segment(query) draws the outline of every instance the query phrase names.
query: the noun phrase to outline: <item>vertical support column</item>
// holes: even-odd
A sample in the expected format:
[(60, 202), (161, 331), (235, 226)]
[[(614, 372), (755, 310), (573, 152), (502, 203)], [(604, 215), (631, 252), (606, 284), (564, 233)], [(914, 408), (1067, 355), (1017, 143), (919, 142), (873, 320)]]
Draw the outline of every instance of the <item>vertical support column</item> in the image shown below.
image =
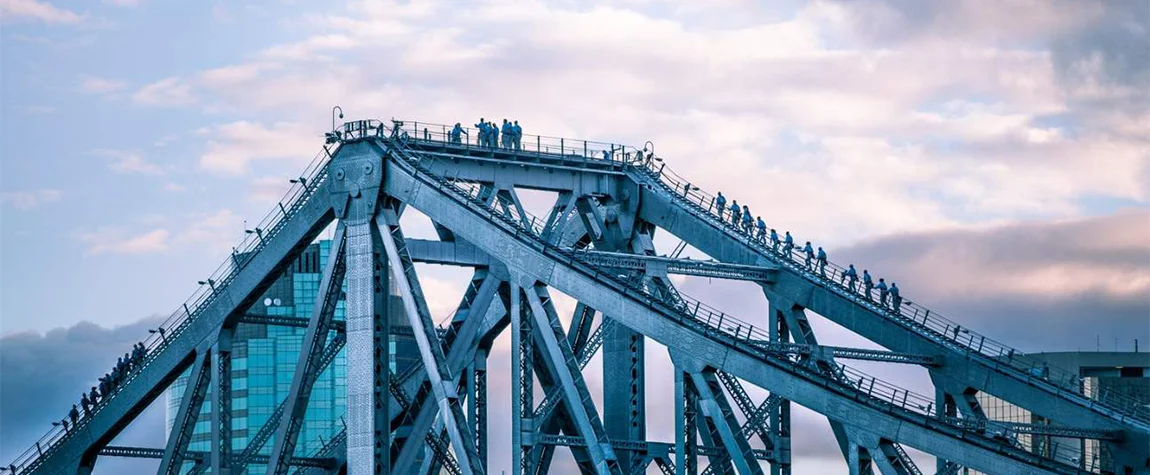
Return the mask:
[(674, 382), (675, 400), (676, 456), (676, 475), (696, 475), (698, 467), (697, 450), (697, 427), (696, 414), (697, 402), (693, 392), (690, 387), (690, 378), (679, 366), (674, 366), (675, 378)]
[(212, 374), (215, 384), (211, 396), (211, 431), (212, 435), (211, 444), (211, 473), (219, 475), (231, 475), (232, 442), (231, 427), (231, 360), (232, 342), (234, 331), (229, 327), (221, 330), (212, 352)]
[[(771, 475), (791, 475), (790, 413), (791, 402), (784, 399), (770, 415), (770, 427), (774, 439), (776, 461), (770, 464)], [(789, 329), (785, 317), (773, 301), (769, 305), (769, 334), (772, 342), (781, 343), (789, 342)]]
[(530, 434), (534, 431), (532, 416), (533, 412), (533, 357), (531, 319), (525, 316), (526, 309), (521, 285), (514, 279), (509, 282), (510, 292), (509, 300), (512, 344), (512, 453), (513, 461), (512, 465), (513, 475), (533, 474), (530, 454), (533, 442)]
[[(953, 397), (947, 394), (942, 385), (936, 384), (935, 399), (936, 415), (948, 417), (957, 417), (957, 405)], [(940, 457), (936, 457), (936, 469), (938, 473), (947, 473), (948, 467), (948, 461)]]
[(473, 390), (469, 399), (472, 405), (471, 417), (473, 430), (476, 438), (476, 449), (479, 456), (479, 460), (485, 470), (488, 468), (487, 455), (488, 442), (487, 433), (487, 364), (488, 350), (482, 347), (477, 350), (472, 366), (471, 383)]
[[(603, 418), (607, 436), (611, 439), (628, 440), (646, 440), (644, 347), (645, 337), (622, 324), (615, 324), (605, 332), (603, 346)], [(627, 450), (621, 450), (617, 454), (621, 470), (630, 472), (632, 465), (639, 462), (641, 454)]]
[(347, 375), (347, 457), (348, 475), (371, 475), (390, 472), (391, 435), (389, 418), (391, 398), (388, 389), (390, 381), (390, 358), (388, 343), (390, 330), (386, 298), (389, 288), (386, 259), (382, 259), (382, 240), (369, 215), (348, 224), (346, 232), (347, 289), (346, 295)]

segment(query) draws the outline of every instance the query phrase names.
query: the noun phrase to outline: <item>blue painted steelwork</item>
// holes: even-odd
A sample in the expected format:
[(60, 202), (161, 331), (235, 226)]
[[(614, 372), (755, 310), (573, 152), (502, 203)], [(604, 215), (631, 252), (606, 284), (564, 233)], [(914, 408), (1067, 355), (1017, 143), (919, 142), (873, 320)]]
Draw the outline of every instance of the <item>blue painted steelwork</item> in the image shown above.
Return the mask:
[[(782, 252), (761, 233), (723, 221), (711, 197), (675, 173), (649, 149), (525, 134), (504, 148), (453, 139), (446, 126), (399, 122), (354, 121), (345, 124), (272, 215), (263, 221), (212, 278), (147, 344), (147, 358), (83, 420), (64, 432), (54, 431), (12, 465), (18, 473), (86, 473), (116, 434), (189, 366), (205, 367), (213, 349), (227, 351), (228, 330), (251, 317), (248, 308), (286, 263), (334, 220), (348, 227), (348, 323), (343, 329), (357, 381), (357, 403), (348, 405), (350, 424), (310, 459), (291, 458), (288, 446), (269, 459), (282, 471), (302, 460), (332, 460), (335, 465), (304, 468), (323, 471), (346, 467), (349, 473), (446, 469), (452, 473), (485, 473), (485, 350), (508, 325), (512, 326), (515, 473), (546, 473), (554, 444), (568, 445), (585, 471), (639, 473), (652, 462), (665, 473), (696, 473), (699, 454), (712, 460), (707, 472), (759, 473), (764, 459), (775, 473), (789, 473), (789, 401), (826, 415), (835, 425), (852, 472), (920, 473), (901, 446), (906, 444), (960, 465), (992, 473), (1085, 473), (1082, 463), (1065, 452), (1051, 457), (1025, 450), (1014, 435), (1043, 433), (1102, 441), (1125, 468), (1145, 475), (1150, 423), (1148, 409), (1112, 395), (1090, 398), (1078, 392), (1078, 381), (1050, 368), (1032, 366), (1025, 356), (904, 299), (890, 306), (861, 293), (832, 261), (809, 267), (795, 250)], [(589, 359), (610, 337), (629, 344), (630, 353), (611, 346), (612, 358), (624, 358), (649, 339), (668, 346), (676, 360), (676, 445), (609, 435), (623, 429), (615, 417), (604, 425), (580, 373)], [(665, 279), (667, 273), (757, 281), (770, 302), (769, 329), (762, 330), (679, 292)], [(476, 276), (448, 328), (435, 328), (425, 306), (412, 263), (419, 261), (476, 267)], [(379, 347), (392, 330), (378, 319), (389, 311), (377, 294), (389, 277), (396, 277), (423, 361), (392, 375)], [(916, 394), (834, 361), (838, 357), (924, 365), (958, 413), (938, 406), (935, 398)], [(987, 422), (972, 395), (981, 389), (1063, 424), (1044, 428)], [(890, 349), (881, 351), (820, 346), (805, 318), (808, 308)], [(197, 461), (192, 470), (243, 468), (259, 447), (230, 456), (216, 442), (209, 457), (181, 449), (177, 439), (164, 459)], [(714, 263), (653, 256), (652, 235), (660, 227), (716, 259)], [(442, 241), (404, 240), (397, 218), (407, 206), (430, 216)], [(625, 397), (608, 390), (603, 411), (629, 410), (630, 434), (644, 435), (643, 397)], [(516, 187), (557, 192), (556, 202), (546, 219), (529, 215), (520, 203)], [(547, 288), (566, 293), (580, 302), (569, 333), (558, 322)], [(295, 385), (306, 385), (312, 367), (325, 365), (330, 347), (312, 344), (301, 358)], [(643, 395), (641, 362), (627, 375), (609, 377)], [(772, 391), (758, 406), (742, 388), (743, 381)], [(291, 410), (278, 425), (290, 433), (300, 411)], [(537, 379), (547, 396), (535, 406), (531, 388)], [(226, 360), (199, 374), (227, 374)], [(748, 441), (757, 436), (768, 449), (754, 451)], [(306, 325), (323, 325), (321, 310)], [(270, 435), (277, 427), (269, 422), (259, 433)], [(601, 311), (603, 323), (593, 331), (594, 316)], [(277, 323), (302, 327), (306, 323), (286, 320)]]

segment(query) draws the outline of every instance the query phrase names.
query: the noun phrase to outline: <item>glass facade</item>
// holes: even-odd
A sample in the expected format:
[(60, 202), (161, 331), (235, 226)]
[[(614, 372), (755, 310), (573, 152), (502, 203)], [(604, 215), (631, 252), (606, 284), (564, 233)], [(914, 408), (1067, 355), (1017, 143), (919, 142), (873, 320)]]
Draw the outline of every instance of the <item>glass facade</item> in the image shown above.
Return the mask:
[[(243, 450), (286, 397), (291, 385), (306, 329), (300, 328), (241, 323), (237, 327), (233, 341), (232, 364), (232, 446), (236, 453)], [(249, 310), (249, 314), (309, 318), (319, 292), (321, 277), (332, 243), (326, 240), (310, 245), (300, 256)], [(336, 359), (321, 374), (314, 385), (295, 451), (295, 456), (307, 456), (315, 453), (334, 435), (343, 429), (346, 395), (346, 364), (345, 353), (342, 349)], [(409, 327), (403, 312), (403, 307), (393, 284), (389, 303), (392, 326), (401, 336), (393, 335), (389, 345), (392, 372), (401, 372), (419, 360), (418, 348), (409, 332), (395, 327)], [(210, 404), (205, 403), (199, 415), (189, 447), (189, 451), (210, 451)], [(179, 408), (188, 377), (186, 372), (176, 380), (167, 392), (167, 433), (171, 433), (171, 427)], [(345, 303), (341, 294), (333, 318), (339, 322), (345, 318)], [(275, 444), (274, 436), (259, 452), (268, 456)], [(262, 473), (267, 469), (262, 465), (252, 464), (248, 473)], [(214, 388), (209, 384), (208, 401)]]
[[(1070, 352), (1066, 353), (1044, 353), (1029, 355), (1033, 359), (1079, 375), (1082, 393), (1094, 399), (1098, 399), (1110, 392), (1150, 405), (1150, 354), (1141, 353), (1094, 352)], [(1113, 472), (1113, 465), (1109, 453), (1098, 441), (1020, 434), (1017, 438), (1024, 448), (1047, 457), (1058, 457), (1078, 461), (1079, 467), (1092, 472)], [(986, 393), (977, 393), (977, 398), (988, 418), (998, 421), (1032, 424), (1052, 424), (1051, 420)], [(965, 475), (981, 473), (971, 470), (964, 470)]]

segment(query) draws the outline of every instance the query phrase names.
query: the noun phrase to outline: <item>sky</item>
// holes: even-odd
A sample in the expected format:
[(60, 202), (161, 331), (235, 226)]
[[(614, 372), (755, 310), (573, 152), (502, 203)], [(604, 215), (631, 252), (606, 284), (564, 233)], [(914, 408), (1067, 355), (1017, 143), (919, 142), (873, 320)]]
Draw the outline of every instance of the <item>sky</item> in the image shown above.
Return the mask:
[[(1134, 338), (1150, 346), (1150, 4), (1138, 0), (1092, 1), (915, 2), (910, 0), (673, 2), (637, 0), (603, 3), (534, 0), (457, 2), (303, 1), (0, 0), (0, 459), (7, 460), (28, 446), (123, 351), (181, 303), (276, 202), (319, 149), (336, 104), (352, 119), (390, 117), (436, 123), (473, 123), (480, 117), (518, 119), (526, 133), (636, 144), (651, 140), (670, 166), (699, 186), (746, 203), (772, 226), (824, 246), (835, 262), (851, 262), (898, 282), (906, 296), (965, 325), (1026, 351), (1132, 349)], [(684, 291), (751, 320), (766, 307), (760, 291), (735, 284), (680, 279)], [(815, 414), (801, 412), (796, 421), (797, 463), (814, 468), (842, 465), (826, 445), (829, 432)], [(468, 274), (434, 267), (424, 273), (433, 311), (450, 312)], [(874, 347), (848, 331), (813, 316), (822, 343)], [(875, 369), (916, 389), (926, 388), (921, 371)], [(155, 415), (133, 428), (144, 442), (159, 431)], [(667, 440), (663, 415), (650, 408), (652, 437)], [(667, 359), (664, 348), (649, 344), (649, 361)], [(493, 415), (492, 433), (509, 422)], [(650, 380), (667, 370), (652, 362)]]

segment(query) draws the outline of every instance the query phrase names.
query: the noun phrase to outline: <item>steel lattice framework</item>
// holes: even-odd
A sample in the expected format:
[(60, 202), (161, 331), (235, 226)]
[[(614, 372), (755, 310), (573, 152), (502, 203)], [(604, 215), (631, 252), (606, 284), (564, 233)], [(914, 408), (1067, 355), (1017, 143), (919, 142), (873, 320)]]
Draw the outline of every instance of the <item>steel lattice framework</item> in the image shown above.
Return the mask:
[[(861, 292), (834, 263), (818, 270), (794, 249), (771, 242), (726, 217), (711, 196), (676, 174), (649, 149), (533, 135), (498, 147), (468, 143), (439, 125), (358, 120), (328, 134), (328, 143), (276, 208), (147, 344), (147, 356), (85, 416), (69, 428), (52, 431), (8, 468), (18, 474), (85, 474), (104, 456), (161, 459), (160, 473), (240, 474), (252, 463), (267, 464), (269, 473), (424, 473), (481, 474), (487, 471), (487, 355), (499, 334), (511, 333), (512, 374), (514, 474), (547, 474), (557, 446), (567, 446), (584, 473), (790, 474), (790, 406), (796, 403), (826, 416), (851, 473), (921, 474), (903, 445), (937, 456), (936, 473), (956, 473), (962, 466), (993, 474), (1094, 473), (1100, 469), (1079, 450), (1031, 451), (1020, 444), (1020, 434), (1098, 441), (1122, 473), (1150, 474), (1150, 410), (1112, 394), (1083, 395), (1080, 377), (1036, 364), (1026, 356), (907, 300), (894, 308)], [(231, 452), (230, 361), (232, 335), (238, 322), (307, 328), (288, 396), (242, 452)], [(335, 237), (310, 319), (252, 315), (249, 309), (280, 273), (323, 230), (333, 226)], [(309, 457), (293, 457), (312, 383), (342, 348), (347, 354), (347, 412), (345, 429)], [(760, 287), (770, 309), (756, 324), (730, 316), (678, 291), (668, 276), (674, 274), (749, 281)], [(675, 441), (647, 440), (644, 344), (649, 340), (667, 347), (674, 365)], [(182, 373), (191, 371), (166, 447), (112, 447), (108, 443)], [(436, 327), (417, 274), (416, 262), (473, 267), (473, 279), (448, 325)], [(847, 358), (926, 367), (936, 391), (921, 396), (838, 362)], [(886, 348), (882, 351), (820, 345), (806, 317), (810, 310)], [(987, 419), (975, 396), (983, 391), (1053, 421), (1051, 425), (1001, 423)], [(417, 342), (420, 364), (398, 375), (389, 371), (388, 337), (401, 330)], [(711, 256), (710, 261), (657, 256), (653, 242), (658, 229)], [(410, 208), (433, 220), (439, 240), (406, 238), (399, 219)], [(209, 453), (186, 449), (202, 405), (209, 405), (213, 438)], [(547, 216), (530, 216), (516, 191), (525, 189), (552, 192), (558, 197)], [(597, 408), (582, 373), (596, 353), (603, 354), (603, 406)], [(570, 324), (564, 327), (550, 292), (563, 292), (578, 302)], [(346, 293), (346, 322), (331, 319), (343, 285)], [(402, 308), (386, 305), (388, 288), (398, 289)], [(744, 388), (749, 384), (770, 392), (758, 402)], [(406, 320), (410, 327), (392, 328), (392, 317)], [(257, 454), (272, 439), (271, 456)]]

